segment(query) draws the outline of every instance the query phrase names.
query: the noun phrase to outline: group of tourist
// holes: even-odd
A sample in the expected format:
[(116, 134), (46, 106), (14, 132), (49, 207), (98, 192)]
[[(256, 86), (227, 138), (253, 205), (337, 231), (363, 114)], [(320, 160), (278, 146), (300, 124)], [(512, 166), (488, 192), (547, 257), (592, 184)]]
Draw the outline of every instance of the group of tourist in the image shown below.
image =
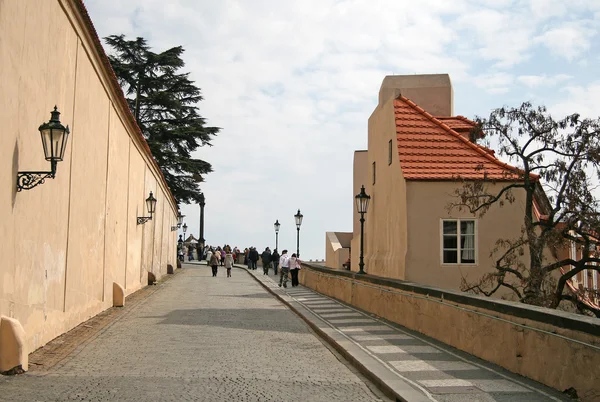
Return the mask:
[[(301, 266), (301, 261), (296, 253), (289, 255), (287, 250), (283, 250), (280, 256), (277, 249), (272, 250), (268, 247), (260, 254), (255, 247), (249, 247), (242, 251), (236, 247), (232, 248), (227, 245), (215, 247), (207, 246), (202, 249), (198, 249), (198, 260), (206, 260), (208, 266), (211, 266), (213, 277), (217, 276), (219, 266), (224, 266), (227, 272), (227, 277), (231, 277), (231, 269), (238, 256), (243, 255), (244, 257), (243, 263), (247, 266), (249, 270), (256, 270), (259, 259), (261, 260), (263, 269), (263, 275), (268, 275), (271, 267), (275, 276), (279, 275), (279, 287), (287, 287), (288, 277), (291, 276), (291, 281), (292, 287), (299, 286), (298, 275)], [(180, 259), (183, 261), (184, 252), (188, 250), (180, 249)]]
[(233, 266), (235, 258), (239, 251), (236, 246), (233, 250), (229, 245), (224, 245), (222, 249), (220, 246), (214, 249), (210, 246), (206, 248), (206, 252), (204, 257), (207, 261), (207, 265), (211, 266), (212, 272), (213, 277), (216, 277), (218, 273), (218, 269), (219, 265), (224, 266), (227, 272), (227, 277), (231, 277), (231, 269)]
[[(301, 261), (296, 253), (293, 253), (290, 258), (287, 250), (282, 250), (281, 256), (275, 248), (272, 253), (270, 249), (267, 246), (260, 256), (263, 268), (263, 275), (268, 275), (270, 269), (272, 266), (275, 275), (277, 275), (279, 270), (279, 286), (287, 287), (288, 275), (291, 275), (292, 287), (298, 286), (298, 273), (301, 268)], [(248, 262), (247, 260), (248, 269), (258, 269), (255, 267), (259, 257), (257, 249), (251, 246), (248, 253)]]

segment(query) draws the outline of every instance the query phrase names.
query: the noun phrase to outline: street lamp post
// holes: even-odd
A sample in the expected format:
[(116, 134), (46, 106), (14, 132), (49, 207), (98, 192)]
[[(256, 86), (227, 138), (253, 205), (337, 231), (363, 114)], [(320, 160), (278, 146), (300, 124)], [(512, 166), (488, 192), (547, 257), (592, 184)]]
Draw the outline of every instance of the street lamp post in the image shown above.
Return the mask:
[(364, 215), (367, 211), (369, 202), (371, 197), (365, 193), (364, 185), (363, 184), (361, 190), (359, 194), (355, 196), (356, 205), (358, 213), (361, 215), (360, 221), (361, 227), (360, 250), (359, 270), (358, 274), (365, 274), (364, 267), (364, 261), (363, 257), (364, 251)]
[(275, 249), (279, 250), (278, 249), (278, 233), (280, 229), (280, 224), (277, 219), (275, 223), (274, 222), (274, 227), (276, 235), (276, 245)]
[(185, 234), (187, 230), (187, 225), (188, 224), (184, 223), (182, 229), (183, 229), (184, 239), (184, 243), (186, 239), (185, 237)]
[(301, 223), (302, 225), (303, 216), (298, 208), (298, 211), (296, 215), (294, 215), (297, 228), (297, 251), (296, 255), (299, 256), (299, 234)]
[(203, 252), (205, 244), (204, 231), (204, 213), (205, 201), (205, 197), (203, 193), (200, 193), (200, 217), (199, 238), (200, 250), (201, 250), (199, 254)]

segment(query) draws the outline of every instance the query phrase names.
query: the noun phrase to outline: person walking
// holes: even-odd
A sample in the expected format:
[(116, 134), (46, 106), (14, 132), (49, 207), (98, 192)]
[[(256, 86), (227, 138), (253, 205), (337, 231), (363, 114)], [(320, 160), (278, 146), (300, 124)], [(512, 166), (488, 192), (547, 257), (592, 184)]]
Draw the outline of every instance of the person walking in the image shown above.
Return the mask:
[(249, 253), (249, 260), (250, 266), (249, 264), (249, 269), (256, 270), (257, 268), (257, 262), (259, 258), (259, 256), (258, 252), (255, 247), (251, 247)]
[(228, 252), (225, 257), (225, 267), (227, 271), (227, 277), (231, 277), (231, 270), (234, 262), (233, 255), (230, 253), (232, 252)]
[(217, 258), (217, 261), (218, 265), (221, 265), (221, 260), (222, 256), (221, 255), (221, 250), (219, 245), (216, 250), (215, 250), (213, 254), (215, 254)]
[(209, 248), (206, 253), (206, 257), (207, 265), (211, 266), (210, 265), (210, 263), (211, 257), (212, 257), (214, 253), (213, 254), (212, 248)]
[(276, 248), (274, 250), (271, 256), (272, 263), (273, 265), (274, 275), (277, 276), (278, 272), (279, 260), (280, 256)]
[(292, 287), (295, 287), (299, 285), (298, 276), (299, 271), (301, 267), (301, 261), (298, 256), (294, 253), (293, 253), (289, 263), (290, 270), (291, 276)]
[(289, 268), (290, 259), (287, 253), (287, 250), (283, 250), (280, 259), (279, 264), (280, 262), (280, 274), (279, 287), (284, 286), (282, 287), (287, 288), (287, 282), (288, 278)]
[(214, 253), (213, 253), (209, 261), (209, 265), (211, 266), (212, 270), (212, 276), (215, 277), (217, 276), (218, 268), (219, 264), (218, 255), (220, 255), (216, 252)]
[(263, 275), (268, 275), (269, 268), (271, 264), (271, 253), (269, 247), (266, 247), (266, 248), (261, 255), (262, 262), (263, 266)]
[(221, 250), (221, 265), (223, 266), (225, 263), (225, 259), (227, 252), (225, 248)]

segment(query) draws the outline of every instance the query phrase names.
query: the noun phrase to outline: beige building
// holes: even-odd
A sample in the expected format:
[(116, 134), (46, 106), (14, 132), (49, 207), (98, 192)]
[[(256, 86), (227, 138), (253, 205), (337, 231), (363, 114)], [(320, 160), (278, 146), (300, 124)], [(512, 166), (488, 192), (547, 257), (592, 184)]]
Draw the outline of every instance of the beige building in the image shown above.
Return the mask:
[[(176, 245), (177, 205), (131, 114), (92, 24), (81, 0), (49, 0), (39, 1), (5, 0), (0, 2), (0, 86), (0, 117), (5, 131), (0, 137), (0, 145), (6, 152), (0, 175), (0, 253), (0, 371), (6, 371), (11, 347), (17, 346), (30, 352), (77, 325), (113, 305), (113, 291), (127, 295), (147, 285), (149, 271), (158, 278), (167, 272), (167, 264), (176, 265)], [(70, 128), (63, 161), (58, 163), (56, 176), (33, 188), (17, 191), (18, 171), (50, 171), (50, 163), (45, 160), (38, 127), (49, 120), (51, 111), (56, 104), (60, 113), (60, 122)], [(149, 216), (145, 202), (151, 191), (157, 202), (152, 219), (138, 225), (138, 217)], [(24, 331), (22, 345), (10, 338), (9, 328), (16, 326)]]
[[(501, 181), (506, 179), (505, 173), (513, 168), (498, 160), (490, 150), (470, 142), (467, 135), (474, 126), (473, 122), (461, 116), (453, 116), (453, 92), (449, 75), (436, 75), (388, 76), (384, 78), (379, 95), (379, 103), (368, 120), (368, 150), (355, 152), (353, 194), (359, 194), (362, 184), (371, 198), (369, 208), (365, 216), (364, 245), (365, 272), (378, 276), (401, 279), (444, 288), (459, 289), (462, 277), (472, 281), (493, 270), (495, 261), (489, 256), (498, 238), (514, 238), (519, 235), (523, 217), (523, 194), (516, 193), (517, 202), (503, 207), (493, 206), (482, 219), (466, 211), (448, 210), (448, 205), (456, 199), (452, 196), (455, 189), (462, 185), (461, 180), (480, 179), (484, 172), (491, 178)], [(358, 271), (360, 244), (359, 213), (354, 209), (351, 248), (351, 270)], [(326, 265), (341, 269), (340, 258), (330, 251)], [(328, 235), (326, 249), (332, 249)]]

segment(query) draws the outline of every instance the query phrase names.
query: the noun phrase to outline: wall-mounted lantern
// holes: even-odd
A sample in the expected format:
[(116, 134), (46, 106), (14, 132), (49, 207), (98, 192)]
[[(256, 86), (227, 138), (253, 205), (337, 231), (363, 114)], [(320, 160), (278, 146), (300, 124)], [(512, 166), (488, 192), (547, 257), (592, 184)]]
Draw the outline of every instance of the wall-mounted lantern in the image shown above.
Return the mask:
[(45, 159), (51, 163), (51, 171), (28, 171), (18, 172), (17, 179), (17, 191), (27, 190), (44, 183), (47, 178), (55, 178), (57, 163), (63, 160), (65, 150), (68, 137), (70, 132), (68, 127), (62, 125), (59, 118), (60, 114), (55, 106), (51, 114), (51, 120), (47, 123), (43, 123), (39, 128), (40, 133), (45, 156)]
[(179, 212), (177, 218), (177, 225), (175, 226), (171, 226), (171, 231), (175, 231), (179, 228), (181, 227), (184, 215), (180, 215), (182, 214)]
[(152, 220), (152, 216), (155, 211), (156, 203), (157, 200), (153, 197), (153, 193), (151, 191), (149, 197), (145, 200), (147, 209), (150, 216), (146, 217), (137, 217), (137, 224), (143, 224), (150, 220)]

